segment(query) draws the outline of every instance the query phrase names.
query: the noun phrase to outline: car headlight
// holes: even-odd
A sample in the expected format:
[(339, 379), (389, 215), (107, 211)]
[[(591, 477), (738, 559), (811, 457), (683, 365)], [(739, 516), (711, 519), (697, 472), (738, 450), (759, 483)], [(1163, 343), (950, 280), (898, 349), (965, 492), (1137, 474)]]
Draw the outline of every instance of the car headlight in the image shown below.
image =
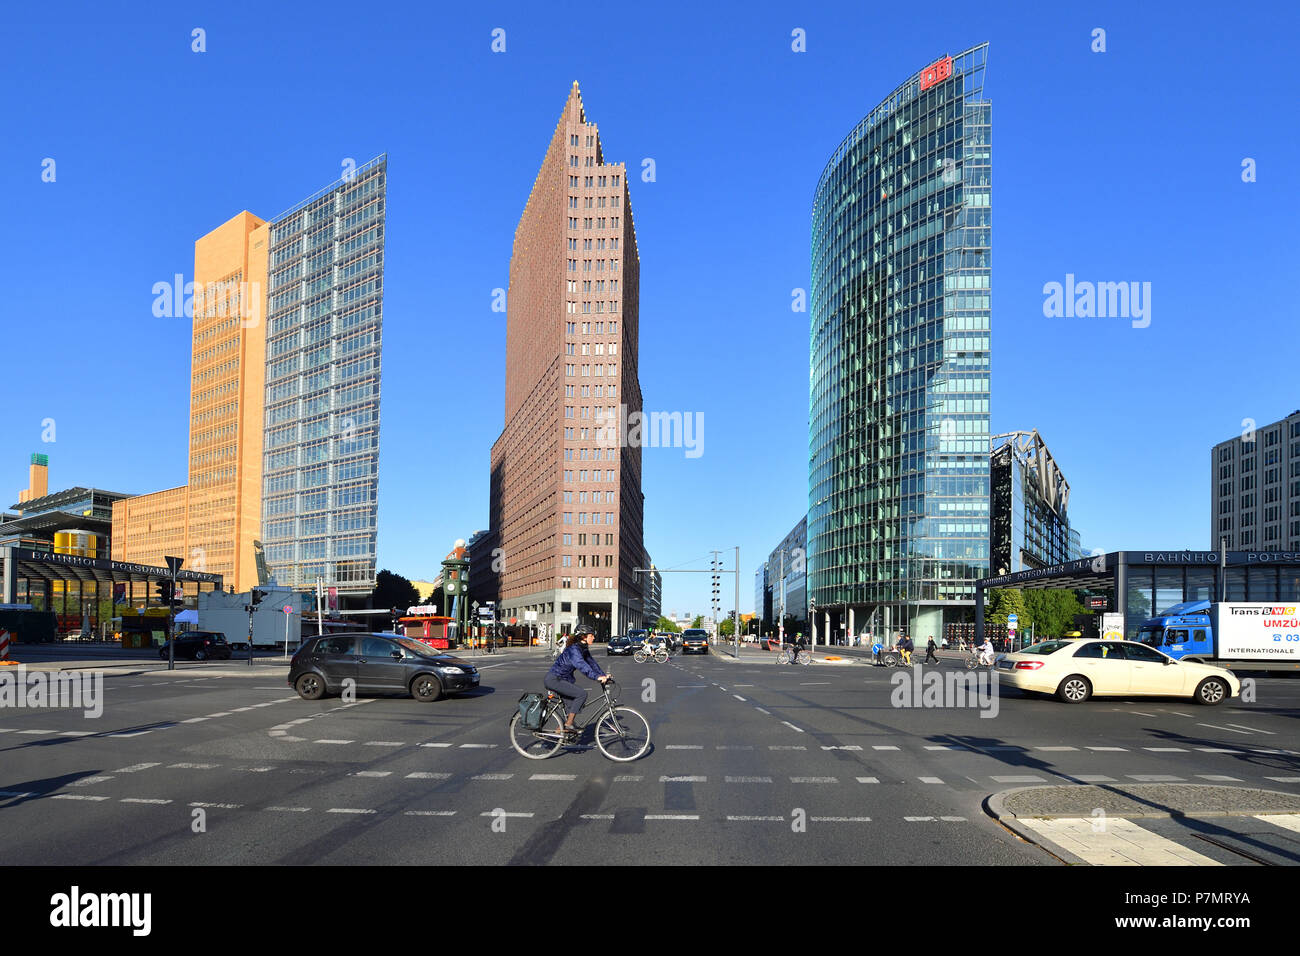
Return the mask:
[(465, 673), (463, 669), (453, 666), (446, 666), (444, 667), (437, 667), (436, 670), (440, 673), (451, 676), (461, 676)]

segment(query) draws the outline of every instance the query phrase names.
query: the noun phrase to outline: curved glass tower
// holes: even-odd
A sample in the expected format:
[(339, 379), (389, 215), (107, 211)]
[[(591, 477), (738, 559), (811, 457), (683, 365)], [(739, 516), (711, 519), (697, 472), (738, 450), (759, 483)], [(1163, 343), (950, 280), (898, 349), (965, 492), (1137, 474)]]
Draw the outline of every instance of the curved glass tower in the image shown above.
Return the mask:
[(809, 585), (821, 632), (829, 613), (833, 632), (888, 634), (905, 629), (919, 642), (942, 635), (945, 625), (973, 620), (974, 581), (989, 574), (990, 250), (990, 103), (982, 96), (987, 43), (933, 63), (908, 79), (869, 113), (838, 147), (820, 176), (812, 212), (808, 531)]

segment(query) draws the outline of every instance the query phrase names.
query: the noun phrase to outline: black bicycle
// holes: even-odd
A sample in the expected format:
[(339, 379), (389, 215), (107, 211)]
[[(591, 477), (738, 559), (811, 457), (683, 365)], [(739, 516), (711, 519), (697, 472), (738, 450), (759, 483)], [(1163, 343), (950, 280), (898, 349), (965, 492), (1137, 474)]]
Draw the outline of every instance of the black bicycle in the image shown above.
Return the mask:
[[(618, 699), (617, 682), (612, 679), (603, 684), (601, 697), (589, 699), (575, 718), (575, 735), (571, 738), (564, 732), (565, 712), (563, 698), (547, 689), (545, 706), (539, 730), (530, 729), (524, 724), (520, 713), (516, 712), (510, 721), (510, 736), (512, 745), (517, 752), (530, 759), (545, 759), (554, 755), (567, 743), (574, 743), (591, 718), (592, 714), (596, 715), (595, 734), (596, 746), (606, 758), (621, 762), (632, 761), (644, 755), (650, 747), (650, 727), (647, 719), (633, 708), (615, 705)], [(584, 720), (583, 715), (594, 703), (597, 709)]]

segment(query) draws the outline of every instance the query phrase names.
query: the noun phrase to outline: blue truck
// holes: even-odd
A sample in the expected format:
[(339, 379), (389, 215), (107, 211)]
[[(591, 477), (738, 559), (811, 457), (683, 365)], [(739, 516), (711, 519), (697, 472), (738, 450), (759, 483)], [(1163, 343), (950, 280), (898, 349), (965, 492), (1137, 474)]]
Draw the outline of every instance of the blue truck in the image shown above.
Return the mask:
[(1209, 664), (1240, 671), (1300, 671), (1300, 602), (1212, 602), (1204, 600), (1180, 603), (1143, 622), (1136, 639), (1176, 659)]

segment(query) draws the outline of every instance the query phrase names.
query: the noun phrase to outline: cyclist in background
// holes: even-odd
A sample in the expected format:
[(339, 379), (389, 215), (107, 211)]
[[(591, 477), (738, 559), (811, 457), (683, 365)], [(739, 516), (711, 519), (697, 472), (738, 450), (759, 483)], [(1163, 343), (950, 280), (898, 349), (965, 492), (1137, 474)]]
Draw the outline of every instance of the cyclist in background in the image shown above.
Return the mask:
[(986, 634), (984, 639), (984, 643), (978, 647), (979, 657), (979, 661), (981, 665), (990, 665), (993, 663), (994, 649), (992, 644)]

